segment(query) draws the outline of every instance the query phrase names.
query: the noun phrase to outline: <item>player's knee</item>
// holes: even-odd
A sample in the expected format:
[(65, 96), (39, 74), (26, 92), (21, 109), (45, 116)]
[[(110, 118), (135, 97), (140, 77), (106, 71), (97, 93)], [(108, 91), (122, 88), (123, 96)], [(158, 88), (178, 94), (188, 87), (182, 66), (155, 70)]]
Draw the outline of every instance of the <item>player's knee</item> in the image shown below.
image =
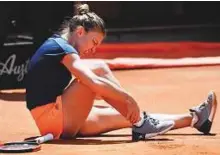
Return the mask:
[(87, 97), (89, 93), (90, 94), (94, 96), (95, 96), (95, 94), (89, 87), (84, 84), (78, 79), (77, 78), (73, 80), (67, 88), (66, 90), (70, 90), (71, 92), (71, 88), (74, 92), (77, 88), (78, 92), (83, 92), (83, 94), (87, 94)]

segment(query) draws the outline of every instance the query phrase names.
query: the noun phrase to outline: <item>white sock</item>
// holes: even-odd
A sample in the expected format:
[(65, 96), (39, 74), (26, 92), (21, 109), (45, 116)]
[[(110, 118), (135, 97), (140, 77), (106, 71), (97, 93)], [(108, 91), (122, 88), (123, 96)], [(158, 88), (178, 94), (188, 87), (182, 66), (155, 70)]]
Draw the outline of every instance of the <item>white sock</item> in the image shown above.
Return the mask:
[(138, 126), (136, 127), (140, 127), (144, 122), (144, 115), (141, 111), (140, 116), (141, 119), (139, 121), (132, 125)]
[(191, 114), (193, 118), (192, 117), (191, 127), (195, 127), (194, 126), (198, 121), (198, 117), (195, 112), (191, 112)]

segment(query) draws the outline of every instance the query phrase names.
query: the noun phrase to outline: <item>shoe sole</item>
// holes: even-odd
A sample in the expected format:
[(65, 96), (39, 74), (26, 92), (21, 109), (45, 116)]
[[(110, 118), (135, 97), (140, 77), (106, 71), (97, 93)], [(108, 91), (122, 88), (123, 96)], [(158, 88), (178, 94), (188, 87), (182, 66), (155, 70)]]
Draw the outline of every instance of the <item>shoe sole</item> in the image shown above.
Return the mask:
[(213, 99), (211, 105), (212, 103), (212, 106), (210, 114), (208, 118), (209, 121), (212, 122), (214, 121), (212, 120), (214, 120), (217, 108), (217, 99), (216, 95), (214, 91), (210, 92), (212, 93), (212, 97)]
[(154, 137), (158, 135), (160, 135), (164, 134), (174, 127), (175, 123), (173, 123), (173, 125), (166, 129), (158, 133), (149, 134), (145, 134), (145, 139), (148, 139)]
[(163, 134), (167, 132), (174, 127), (175, 123), (174, 125), (174, 121), (173, 124), (171, 126), (164, 130), (158, 133), (144, 134), (142, 134), (132, 131), (132, 141), (136, 141), (145, 140), (156, 136), (159, 135)]

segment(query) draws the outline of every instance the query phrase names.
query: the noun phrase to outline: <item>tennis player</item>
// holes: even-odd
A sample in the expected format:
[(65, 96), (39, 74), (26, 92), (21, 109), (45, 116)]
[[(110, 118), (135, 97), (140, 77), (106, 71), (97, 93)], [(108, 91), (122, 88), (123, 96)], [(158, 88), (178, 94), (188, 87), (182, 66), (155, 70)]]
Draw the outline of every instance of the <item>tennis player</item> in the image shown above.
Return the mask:
[[(31, 113), (41, 134), (44, 135), (48, 133), (52, 133), (56, 139), (63, 138), (73, 138), (79, 136), (88, 136), (95, 135), (114, 130), (128, 127), (132, 128), (132, 136), (133, 140), (149, 138), (165, 133), (170, 130), (189, 126), (191, 125), (204, 133), (209, 133), (212, 123), (209, 116), (213, 114), (212, 109), (217, 106), (214, 92), (210, 92), (204, 103), (196, 107), (191, 109), (189, 113), (177, 115), (153, 114), (148, 114), (140, 109), (134, 98), (122, 87), (109, 68), (103, 61), (95, 61), (86, 59), (82, 59), (95, 53), (97, 47), (99, 46), (106, 35), (104, 22), (95, 12), (90, 12), (87, 4), (76, 5), (76, 14), (69, 20), (64, 22), (59, 31), (43, 43), (32, 57), (26, 79), (26, 94), (27, 106)], [(109, 107), (93, 106), (96, 97), (103, 99), (111, 106)]]

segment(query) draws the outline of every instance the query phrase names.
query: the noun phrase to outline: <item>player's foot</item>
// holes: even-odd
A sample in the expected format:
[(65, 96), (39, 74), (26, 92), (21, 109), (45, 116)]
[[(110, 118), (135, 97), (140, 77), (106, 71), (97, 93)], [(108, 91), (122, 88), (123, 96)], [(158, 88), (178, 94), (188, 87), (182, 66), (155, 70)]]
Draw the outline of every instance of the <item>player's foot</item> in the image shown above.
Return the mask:
[(132, 140), (135, 141), (142, 140), (146, 139), (151, 138), (158, 135), (163, 134), (170, 130), (174, 125), (174, 121), (161, 121), (151, 117), (144, 112), (144, 122), (140, 127), (134, 126), (133, 125), (132, 132)]
[(212, 123), (214, 119), (217, 107), (217, 102), (215, 93), (212, 91), (210, 92), (209, 93), (207, 99), (201, 104), (197, 106), (190, 109), (189, 110), (192, 116), (193, 116), (192, 127), (194, 127), (199, 131), (204, 133), (205, 134), (209, 134), (212, 126)]

